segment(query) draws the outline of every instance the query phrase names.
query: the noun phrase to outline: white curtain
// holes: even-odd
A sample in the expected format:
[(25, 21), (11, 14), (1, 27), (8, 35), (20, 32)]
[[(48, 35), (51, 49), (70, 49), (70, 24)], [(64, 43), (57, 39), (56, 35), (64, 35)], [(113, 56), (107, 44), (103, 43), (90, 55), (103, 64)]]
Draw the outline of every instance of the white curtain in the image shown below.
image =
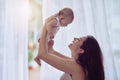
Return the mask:
[(28, 69), (27, 54), (28, 42), (27, 38), (28, 30), (27, 32), (28, 24), (28, 0), (0, 0), (0, 80), (28, 80)]
[[(95, 36), (99, 43), (102, 49), (104, 58), (105, 76), (105, 80), (116, 80), (119, 78), (120, 80), (120, 74), (117, 74), (113, 57), (113, 51), (112, 49), (110, 37), (112, 35), (109, 33), (110, 28), (114, 26), (112, 23), (112, 14), (111, 8), (116, 8), (114, 9), (119, 10), (120, 7), (120, 0), (58, 0), (43, 0), (43, 22), (48, 16), (52, 15), (57, 12), (61, 9), (65, 7), (68, 7), (73, 9), (75, 17), (74, 20), (69, 26), (65, 28), (61, 28), (57, 35), (55, 37), (55, 49), (61, 52), (61, 53), (65, 53), (65, 55), (70, 56), (70, 52), (67, 46), (73, 39), (75, 37), (80, 37), (86, 35), (91, 35)], [(42, 63), (42, 64), (40, 72), (40, 80), (59, 80), (60, 77), (62, 73), (61, 71), (57, 70), (49, 65), (43, 62)], [(120, 17), (120, 11), (119, 11), (117, 17)], [(114, 4), (115, 5), (111, 7), (112, 4)], [(118, 6), (114, 6), (116, 5), (116, 2)], [(118, 22), (117, 24), (119, 24)], [(119, 71), (118, 72), (120, 71), (118, 68)]]

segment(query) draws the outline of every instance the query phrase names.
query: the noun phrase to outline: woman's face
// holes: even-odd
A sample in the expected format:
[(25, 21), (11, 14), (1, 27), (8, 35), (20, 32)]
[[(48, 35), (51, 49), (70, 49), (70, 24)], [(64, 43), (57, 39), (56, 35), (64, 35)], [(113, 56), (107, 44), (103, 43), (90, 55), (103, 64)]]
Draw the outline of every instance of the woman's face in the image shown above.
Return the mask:
[(87, 36), (83, 36), (85, 37), (78, 38), (74, 38), (73, 42), (69, 45), (69, 47), (72, 53), (72, 56), (76, 56), (76, 55), (84, 53), (84, 50), (80, 47), (84, 44), (83, 43), (87, 38)]

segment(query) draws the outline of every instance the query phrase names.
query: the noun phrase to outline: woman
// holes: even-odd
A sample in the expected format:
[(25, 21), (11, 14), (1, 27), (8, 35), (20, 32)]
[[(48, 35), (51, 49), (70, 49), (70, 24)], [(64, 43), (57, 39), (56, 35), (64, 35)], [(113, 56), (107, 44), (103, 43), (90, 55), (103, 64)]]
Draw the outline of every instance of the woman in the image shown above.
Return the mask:
[(61, 77), (61, 79), (59, 80), (104, 80), (104, 71), (102, 59), (102, 53), (98, 43), (94, 37), (92, 36), (86, 36), (79, 38), (74, 38), (73, 42), (69, 45), (69, 47), (71, 51), (72, 58), (67, 57), (61, 54), (53, 49), (53, 44), (54, 44), (53, 40), (49, 41), (49, 43), (48, 43), (46, 38), (47, 36), (46, 26), (45, 28), (44, 26), (40, 42), (39, 53), (39, 57), (47, 63), (56, 68), (66, 73)]

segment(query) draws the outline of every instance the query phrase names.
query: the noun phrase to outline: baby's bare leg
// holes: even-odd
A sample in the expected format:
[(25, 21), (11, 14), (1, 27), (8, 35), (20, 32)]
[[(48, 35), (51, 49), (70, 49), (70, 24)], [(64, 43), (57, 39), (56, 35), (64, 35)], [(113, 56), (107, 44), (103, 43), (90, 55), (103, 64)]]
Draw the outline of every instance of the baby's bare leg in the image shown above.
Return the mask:
[(38, 55), (34, 58), (34, 59), (39, 66), (41, 66), (41, 61)]

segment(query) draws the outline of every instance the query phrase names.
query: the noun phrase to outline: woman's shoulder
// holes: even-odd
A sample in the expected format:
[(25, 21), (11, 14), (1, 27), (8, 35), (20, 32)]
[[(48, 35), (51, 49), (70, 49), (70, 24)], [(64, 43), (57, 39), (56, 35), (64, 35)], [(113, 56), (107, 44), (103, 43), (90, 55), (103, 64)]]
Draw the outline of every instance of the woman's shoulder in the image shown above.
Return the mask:
[(76, 68), (74, 69), (75, 71), (70, 75), (72, 75), (72, 79), (73, 78), (76, 80), (76, 76), (78, 78), (84, 79), (82, 80), (85, 80), (86, 76), (85, 78), (86, 75), (84, 69), (81, 65), (76, 62), (75, 63)]
[(65, 73), (60, 77), (60, 80), (86, 80), (86, 77), (84, 75), (78, 74), (73, 74), (75, 75), (71, 74)]
[(80, 63), (79, 65), (75, 60), (73, 63), (75, 67), (75, 71), (80, 72), (78, 71), (83, 71), (83, 68)]

